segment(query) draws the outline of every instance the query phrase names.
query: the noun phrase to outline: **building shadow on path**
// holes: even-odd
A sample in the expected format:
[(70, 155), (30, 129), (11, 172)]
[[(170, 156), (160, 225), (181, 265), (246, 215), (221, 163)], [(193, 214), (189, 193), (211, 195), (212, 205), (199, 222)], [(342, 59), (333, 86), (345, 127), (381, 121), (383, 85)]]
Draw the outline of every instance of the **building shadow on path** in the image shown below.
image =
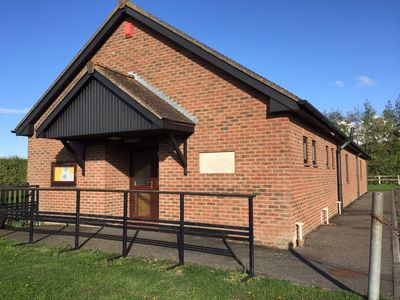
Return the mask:
[(355, 291), (335, 278), (320, 268), (315, 264), (308, 259), (297, 252), (293, 249), (291, 248), (290, 247), (289, 252), (300, 261), (319, 274), (332, 283), (337, 287), (340, 289), (354, 293), (360, 296), (365, 298), (365, 295), (363, 295)]

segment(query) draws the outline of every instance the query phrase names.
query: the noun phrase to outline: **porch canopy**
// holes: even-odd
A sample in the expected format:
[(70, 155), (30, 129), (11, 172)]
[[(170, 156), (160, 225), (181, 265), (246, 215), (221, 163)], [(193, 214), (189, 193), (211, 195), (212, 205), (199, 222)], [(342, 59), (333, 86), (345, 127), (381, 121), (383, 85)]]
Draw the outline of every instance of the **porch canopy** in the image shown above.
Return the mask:
[[(190, 119), (190, 115), (175, 103), (139, 78), (123, 74), (99, 65), (90, 61), (69, 88), (62, 93), (56, 106), (37, 128), (36, 138), (59, 139), (84, 169), (84, 159), (80, 159), (69, 142), (78, 142), (82, 144), (92, 141), (109, 141), (116, 140), (128, 143), (139, 142), (144, 145), (147, 140), (156, 141), (162, 138), (169, 138), (186, 172), (186, 139), (194, 130), (195, 123)], [(176, 137), (184, 141), (184, 152), (180, 151)]]
[(155, 92), (141, 83), (132, 76), (125, 75), (94, 63), (90, 62), (71, 87), (61, 95), (59, 103), (54, 109), (44, 120), (36, 130), (36, 137), (41, 138), (81, 141), (121, 138), (136, 136), (148, 136), (154, 134), (172, 133), (177, 134), (190, 135), (194, 129), (194, 122), (178, 110), (178, 106), (168, 102)]

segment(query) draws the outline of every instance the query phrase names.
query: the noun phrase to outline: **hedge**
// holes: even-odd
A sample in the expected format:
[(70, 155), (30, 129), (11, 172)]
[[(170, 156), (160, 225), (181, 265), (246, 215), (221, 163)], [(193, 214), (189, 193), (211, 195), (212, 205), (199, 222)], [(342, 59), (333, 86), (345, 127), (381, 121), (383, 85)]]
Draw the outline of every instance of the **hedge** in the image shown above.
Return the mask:
[(19, 157), (0, 157), (0, 186), (4, 186), (21, 185), (26, 183), (27, 179), (27, 160)]

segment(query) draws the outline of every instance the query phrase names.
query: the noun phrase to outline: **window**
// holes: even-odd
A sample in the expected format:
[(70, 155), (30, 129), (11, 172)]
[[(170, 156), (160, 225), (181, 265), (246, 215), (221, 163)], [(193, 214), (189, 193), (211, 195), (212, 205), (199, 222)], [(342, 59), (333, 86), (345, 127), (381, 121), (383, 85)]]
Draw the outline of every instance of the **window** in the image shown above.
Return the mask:
[(317, 164), (316, 146), (316, 142), (314, 139), (312, 142), (312, 157), (313, 165), (316, 166)]
[(329, 148), (330, 147), (326, 146), (326, 167), (329, 168)]
[(348, 183), (350, 182), (349, 177), (348, 161), (348, 156), (346, 153), (345, 158), (345, 164), (346, 178), (346, 182)]
[(332, 163), (331, 161), (332, 165), (332, 169), (335, 169), (335, 153), (334, 148), (331, 148), (331, 157)]
[(360, 180), (362, 180), (362, 162), (360, 159)]
[(307, 143), (308, 145), (308, 139), (307, 137), (303, 137), (303, 154), (304, 164), (307, 165), (308, 163), (308, 148)]

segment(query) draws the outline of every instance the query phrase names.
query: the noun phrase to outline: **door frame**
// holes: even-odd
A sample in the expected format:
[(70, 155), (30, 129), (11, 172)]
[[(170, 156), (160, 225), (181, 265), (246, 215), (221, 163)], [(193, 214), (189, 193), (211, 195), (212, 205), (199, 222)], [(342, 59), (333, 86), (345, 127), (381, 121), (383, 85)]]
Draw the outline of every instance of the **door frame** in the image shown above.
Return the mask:
[[(154, 147), (149, 148), (136, 148), (130, 149), (129, 160), (129, 190), (159, 190), (159, 169), (158, 148)], [(134, 162), (133, 155), (136, 153), (151, 153), (153, 156), (152, 164), (151, 168), (152, 168), (151, 172), (153, 173), (151, 178), (152, 186), (136, 186), (134, 176)], [(159, 219), (159, 194), (155, 193), (150, 193), (150, 217), (141, 217), (139, 218)], [(131, 192), (129, 198), (129, 216), (133, 218), (139, 216), (136, 216), (136, 205), (135, 193)]]

